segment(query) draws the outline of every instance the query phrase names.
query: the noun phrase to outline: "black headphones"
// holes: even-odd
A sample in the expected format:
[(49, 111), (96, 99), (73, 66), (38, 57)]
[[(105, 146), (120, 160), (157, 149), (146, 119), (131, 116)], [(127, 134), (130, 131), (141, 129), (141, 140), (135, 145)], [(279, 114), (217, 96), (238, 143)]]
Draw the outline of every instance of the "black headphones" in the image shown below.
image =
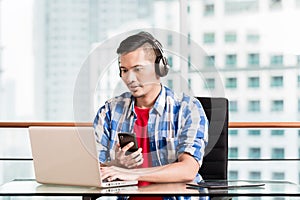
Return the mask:
[[(170, 68), (170, 67), (168, 64), (167, 58), (164, 54), (161, 43), (157, 40), (155, 38), (151, 37), (151, 35), (145, 32), (141, 32), (136, 35), (146, 38), (148, 40), (145, 42), (149, 42), (152, 45), (156, 55), (155, 64), (155, 70), (156, 74), (160, 77), (163, 77), (167, 75)], [(121, 69), (119, 72), (119, 76), (121, 77)]]

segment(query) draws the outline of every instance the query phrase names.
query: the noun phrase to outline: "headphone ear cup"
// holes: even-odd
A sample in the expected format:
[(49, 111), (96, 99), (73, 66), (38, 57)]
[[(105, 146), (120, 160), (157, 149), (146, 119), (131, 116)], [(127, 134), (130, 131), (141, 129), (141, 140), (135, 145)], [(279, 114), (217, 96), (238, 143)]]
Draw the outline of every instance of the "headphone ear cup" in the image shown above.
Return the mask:
[(162, 56), (161, 56), (157, 58), (155, 64), (155, 70), (157, 75), (161, 77), (163, 77), (167, 75), (170, 67), (169, 67), (166, 57)]

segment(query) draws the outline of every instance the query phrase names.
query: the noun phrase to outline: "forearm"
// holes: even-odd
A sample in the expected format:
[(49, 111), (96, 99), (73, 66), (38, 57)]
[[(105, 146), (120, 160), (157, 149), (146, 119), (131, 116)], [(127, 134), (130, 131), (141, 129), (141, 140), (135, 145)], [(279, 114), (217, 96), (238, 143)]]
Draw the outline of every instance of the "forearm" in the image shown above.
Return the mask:
[(186, 154), (183, 156), (188, 157), (188, 159), (184, 159), (181, 161), (170, 164), (163, 166), (147, 168), (134, 169), (131, 173), (136, 173), (139, 181), (158, 182), (183, 182), (190, 181), (194, 180), (195, 177), (198, 172), (199, 168), (199, 166), (195, 159), (190, 156)]

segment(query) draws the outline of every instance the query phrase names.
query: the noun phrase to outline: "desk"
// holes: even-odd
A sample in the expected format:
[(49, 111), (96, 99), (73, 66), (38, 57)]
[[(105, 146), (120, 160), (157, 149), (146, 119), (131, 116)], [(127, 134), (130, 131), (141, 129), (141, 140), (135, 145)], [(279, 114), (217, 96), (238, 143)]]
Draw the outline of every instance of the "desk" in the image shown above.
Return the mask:
[(296, 184), (284, 181), (261, 181), (257, 182), (253, 181), (246, 181), (249, 183), (264, 183), (265, 185), (261, 187), (230, 189), (203, 189), (199, 190), (193, 189), (188, 189), (185, 183), (174, 183), (154, 184), (143, 187), (132, 186), (115, 188), (108, 188), (104, 189), (93, 187), (66, 186), (56, 185), (39, 184), (35, 180), (16, 180), (0, 185), (0, 196), (81, 196), (85, 200), (89, 200), (101, 196), (143, 196), (177, 196), (205, 196), (218, 197), (223, 196), (227, 197), (248, 196), (279, 196), (300, 197), (300, 187)]

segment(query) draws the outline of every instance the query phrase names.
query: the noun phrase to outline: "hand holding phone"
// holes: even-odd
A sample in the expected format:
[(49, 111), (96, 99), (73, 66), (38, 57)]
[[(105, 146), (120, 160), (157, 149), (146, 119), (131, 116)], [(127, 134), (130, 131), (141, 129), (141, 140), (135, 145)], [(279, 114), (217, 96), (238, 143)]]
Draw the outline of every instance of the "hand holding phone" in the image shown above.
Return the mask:
[(125, 153), (129, 154), (138, 150), (138, 147), (136, 138), (135, 134), (131, 133), (120, 132), (119, 134), (118, 132), (118, 136), (121, 149), (122, 148), (131, 142), (132, 142), (135, 144)]

